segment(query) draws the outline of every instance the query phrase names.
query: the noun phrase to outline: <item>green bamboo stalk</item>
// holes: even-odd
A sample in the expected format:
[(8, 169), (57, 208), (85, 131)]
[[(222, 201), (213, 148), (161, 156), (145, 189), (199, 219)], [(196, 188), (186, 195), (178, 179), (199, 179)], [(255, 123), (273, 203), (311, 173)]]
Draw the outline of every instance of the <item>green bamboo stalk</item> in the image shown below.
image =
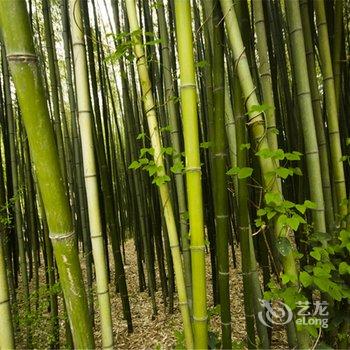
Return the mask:
[(343, 43), (343, 13), (344, 5), (343, 0), (335, 0), (334, 4), (335, 8), (334, 19), (334, 34), (332, 62), (333, 63), (334, 81), (337, 108), (338, 114), (340, 109), (340, 97), (341, 75), (341, 59)]
[[(165, 100), (171, 132), (171, 142), (174, 149), (173, 158), (173, 162), (180, 161), (181, 153), (178, 120), (178, 110), (176, 107), (174, 99), (176, 95), (174, 89), (171, 60), (169, 49), (169, 41), (163, 0), (157, 8), (160, 32), (160, 37), (162, 41), (162, 61), (165, 95)], [(187, 210), (184, 180), (182, 173), (180, 172), (175, 174), (175, 178), (177, 195), (177, 201), (180, 219), (180, 229), (182, 249), (184, 260), (185, 277), (186, 289), (190, 310), (192, 309), (192, 294), (191, 271), (191, 258), (189, 246), (188, 231), (187, 221), (183, 217)]]
[(67, 182), (67, 172), (65, 159), (64, 146), (62, 134), (60, 112), (59, 106), (58, 83), (58, 79), (54, 61), (55, 51), (56, 50), (55, 45), (52, 26), (52, 17), (50, 12), (49, 1), (47, 0), (42, 0), (42, 8), (44, 23), (45, 35), (45, 39), (47, 51), (49, 73), (51, 93), (52, 107), (54, 126), (54, 128), (59, 155), (60, 161), (61, 172), (65, 185)]
[[(13, 328), (10, 300), (9, 288), (8, 283), (8, 278), (6, 270), (5, 254), (4, 249), (5, 244), (4, 243), (6, 237), (5, 230), (2, 220), (3, 219), (0, 215), (0, 287), (0, 327), (1, 331), (0, 344), (0, 349), (15, 349), (14, 335)], [(0, 210), (3, 209), (5, 202), (5, 194), (4, 192), (5, 188), (3, 185), (3, 177), (0, 173)], [(0, 166), (0, 172), (2, 173), (3, 169)], [(0, 160), (1, 162), (1, 155)]]
[(89, 222), (91, 236), (92, 250), (96, 274), (96, 280), (97, 292), (101, 318), (102, 346), (107, 349), (113, 349), (114, 344), (110, 302), (107, 271), (101, 220), (99, 199), (93, 140), (92, 121), (86, 58), (85, 53), (80, 4), (78, 0), (69, 0), (69, 10), (72, 39), (75, 77), (77, 100), (78, 116), (82, 149), (85, 183), (87, 198)]
[[(249, 111), (254, 105), (259, 105), (248, 63), (244, 48), (236, 15), (232, 0), (220, 0), (220, 1), (228, 35), (229, 42), (232, 49), (238, 76), (242, 90), (245, 100), (246, 107)], [(269, 147), (266, 136), (265, 122), (261, 113), (257, 112), (249, 114), (247, 125), (250, 129), (253, 142), (257, 150), (262, 149), (268, 149)], [(260, 166), (264, 183), (266, 189), (281, 194), (279, 190), (278, 182), (266, 183), (266, 175), (274, 170), (276, 166), (271, 158), (265, 159), (259, 157)], [(286, 256), (281, 257), (284, 273), (298, 276), (298, 267), (291, 252)], [(308, 340), (303, 333), (298, 332), (301, 347), (308, 347)], [(277, 220), (274, 229), (274, 235), (278, 238), (283, 230)]]
[[(140, 29), (137, 18), (135, 0), (125, 0), (131, 33), (133, 41), (133, 47), (136, 59), (143, 99), (144, 109), (146, 114), (150, 137), (152, 146), (154, 150), (154, 161), (158, 169), (157, 174), (158, 177), (165, 177), (165, 171), (160, 137), (154, 101), (152, 93), (152, 86), (149, 78), (146, 59), (145, 59), (143, 47), (141, 43), (139, 31)], [(189, 349), (193, 347), (193, 337), (191, 325), (189, 309), (186, 292), (184, 276), (182, 269), (182, 262), (172, 205), (168, 185), (162, 182), (159, 187), (160, 194), (172, 253), (176, 281), (179, 299), (179, 305), (181, 310), (183, 321), (186, 345)]]
[(321, 62), (321, 69), (323, 77), (323, 84), (324, 88), (329, 140), (332, 169), (332, 175), (334, 183), (336, 198), (336, 210), (342, 219), (347, 213), (347, 197), (343, 164), (341, 159), (342, 155), (337, 108), (332, 65), (327, 23), (324, 2), (323, 0), (313, 1), (315, 9), (319, 40), (319, 51)]
[(314, 55), (313, 43), (311, 31), (310, 20), (308, 8), (308, 0), (300, 0), (300, 10), (304, 35), (305, 46), (307, 66), (313, 110), (320, 158), (321, 172), (322, 183), (324, 198), (326, 226), (330, 233), (334, 228), (334, 219), (333, 202), (329, 170), (329, 166), (328, 145), (326, 139), (322, 110), (321, 105), (321, 101), (316, 74), (316, 65)]
[(263, 100), (269, 107), (265, 112), (266, 118), (267, 137), (269, 145), (272, 150), (278, 149), (277, 133), (275, 132), (276, 126), (274, 99), (272, 85), (272, 81), (269, 61), (267, 39), (265, 27), (265, 23), (262, 0), (253, 0), (254, 19), (256, 31), (257, 43), (257, 49), (259, 57), (259, 69)]
[[(16, 139), (15, 120), (13, 112), (10, 82), (9, 68), (6, 59), (6, 54), (5, 47), (2, 45), (3, 68), (4, 72), (4, 84), (6, 107), (7, 121), (11, 166), (11, 171), (13, 191), (13, 195), (15, 206), (15, 225), (20, 261), (20, 271), (22, 276), (24, 304), (25, 311), (28, 316), (30, 313), (29, 286), (28, 276), (27, 261), (25, 253), (23, 225), (20, 198), (21, 200), (20, 187), (20, 183), (18, 173), (16, 146)], [(27, 345), (30, 346), (30, 325), (26, 321), (27, 335)]]
[(192, 271), (196, 271), (192, 276), (193, 302), (193, 315), (194, 347), (198, 349), (203, 349), (207, 348), (207, 317), (205, 271), (205, 256), (204, 233), (201, 176), (201, 172), (199, 148), (196, 83), (193, 50), (193, 42), (191, 22), (191, 8), (189, 0), (175, 0), (175, 15), (177, 46), (178, 52), (180, 72), (181, 106), (186, 159), (186, 172), (189, 221), (191, 237), (191, 253)]
[[(259, 337), (261, 347), (264, 349), (269, 349), (269, 339), (266, 327), (260, 322), (257, 316), (261, 308), (259, 301), (262, 298), (259, 278), (257, 270), (251, 226), (248, 206), (249, 196), (247, 184), (247, 179), (238, 179), (238, 191), (239, 195), (237, 199), (238, 209), (238, 226), (240, 238), (240, 246), (242, 257), (242, 271), (244, 294), (244, 302), (248, 348), (253, 349), (257, 348), (255, 333), (256, 328)], [(246, 143), (247, 139), (245, 123), (242, 117), (244, 114), (244, 108), (239, 80), (235, 79), (233, 88), (234, 94), (234, 115), (236, 128), (237, 142), (237, 149), (242, 144)], [(237, 154), (237, 165), (241, 168), (247, 166), (247, 152), (241, 149)], [(256, 322), (256, 327), (254, 325), (254, 315)]]
[(231, 334), (230, 294), (229, 291), (229, 265), (228, 246), (229, 214), (226, 178), (226, 151), (225, 126), (225, 106), (224, 75), (225, 71), (224, 67), (224, 35), (221, 9), (217, 1), (213, 13), (213, 91), (214, 113), (213, 161), (214, 179), (216, 183), (214, 190), (214, 199), (216, 234), (216, 247), (218, 270), (218, 280), (222, 335), (222, 345), (223, 349), (232, 349)]
[(317, 141), (310, 90), (307, 68), (306, 56), (303, 32), (299, 5), (299, 1), (290, 0), (286, 0), (286, 10), (288, 21), (289, 33), (291, 44), (291, 51), (295, 75), (296, 89), (304, 139), (304, 143), (310, 191), (311, 200), (317, 204), (317, 210), (312, 211), (314, 227), (317, 232), (326, 232), (326, 228), (324, 210), (324, 202), (322, 186), (322, 181), (320, 176), (321, 172)]
[[(94, 348), (94, 343), (91, 324), (89, 318), (82, 276), (75, 239), (69, 205), (62, 179), (54, 136), (46, 104), (44, 91), (38, 68), (27, 10), (25, 1), (16, 1), (12, 2), (2, 1), (0, 5), (0, 25), (4, 38), (9, 66), (17, 92), (19, 102), (39, 185), (42, 195), (48, 223), (64, 296), (66, 301), (68, 314), (76, 348)], [(12, 19), (17, 18), (18, 22)]]

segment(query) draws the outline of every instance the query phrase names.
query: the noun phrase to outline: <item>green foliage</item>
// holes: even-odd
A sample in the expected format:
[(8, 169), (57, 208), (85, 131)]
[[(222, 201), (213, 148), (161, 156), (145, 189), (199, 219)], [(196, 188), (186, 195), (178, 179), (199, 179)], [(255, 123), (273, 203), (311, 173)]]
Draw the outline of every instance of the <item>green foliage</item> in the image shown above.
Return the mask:
[(210, 141), (207, 141), (200, 143), (200, 148), (207, 149), (211, 147), (212, 146), (212, 142)]
[(182, 173), (185, 168), (182, 160), (178, 160), (176, 161), (175, 161), (173, 165), (170, 169), (174, 174), (177, 174)]
[[(128, 32), (123, 32), (116, 34), (107, 34), (107, 37), (113, 37), (118, 44), (115, 51), (110, 54), (106, 56), (105, 61), (114, 63), (123, 58), (128, 59), (126, 60), (131, 61), (134, 59), (134, 55), (132, 49), (134, 42), (135, 38), (139, 38), (143, 36), (147, 39), (143, 41), (143, 47), (157, 45), (162, 43), (162, 39), (154, 39), (155, 34), (151, 32), (142, 32), (141, 29), (130, 33)], [(147, 40), (148, 37), (151, 40)]]
[[(37, 305), (37, 308), (33, 306), (28, 314), (25, 308), (19, 308), (16, 321), (20, 329), (26, 327), (29, 323), (34, 331), (35, 329), (35, 334), (32, 338), (32, 344), (33, 348), (41, 348), (43, 344), (50, 344), (54, 339), (54, 334), (52, 333), (50, 309), (50, 296), (55, 295), (62, 295), (62, 291), (59, 281), (49, 288), (45, 285), (39, 287), (38, 291), (31, 292), (29, 296), (31, 305)], [(65, 320), (64, 316), (58, 315), (59, 320)]]
[(254, 117), (254, 115), (262, 113), (269, 109), (273, 108), (273, 107), (267, 104), (262, 104), (260, 105), (253, 105), (250, 109), (246, 114), (250, 116), (253, 115)]
[(249, 167), (241, 167), (243, 168), (237, 167), (235, 167), (230, 169), (225, 173), (228, 175), (237, 175), (238, 177), (238, 179), (242, 179), (247, 178), (251, 176), (253, 172), (253, 169)]
[(338, 234), (333, 237), (329, 235), (328, 239), (324, 239), (324, 235), (317, 235), (313, 234), (307, 242), (310, 247), (310, 259), (309, 264), (304, 266), (304, 270), (300, 274), (300, 283), (306, 288), (318, 289), (320, 291), (328, 294), (330, 298), (338, 301), (350, 298), (350, 289), (348, 281), (348, 276), (350, 273), (350, 266), (348, 263), (350, 248), (350, 231), (342, 230)]
[[(296, 232), (301, 224), (307, 224), (306, 219), (299, 214), (305, 215), (306, 209), (316, 209), (316, 204), (306, 199), (303, 204), (296, 204), (283, 198), (279, 192), (270, 191), (265, 194), (265, 202), (266, 204), (264, 208), (260, 208), (257, 212), (258, 217), (255, 221), (256, 226), (260, 227), (264, 225), (276, 216), (279, 224), (282, 228), (288, 228)], [(277, 247), (280, 253), (284, 256), (291, 252), (290, 247), (287, 247), (286, 241), (281, 239), (280, 241), (277, 241)], [(280, 233), (289, 231), (289, 230), (284, 230)]]

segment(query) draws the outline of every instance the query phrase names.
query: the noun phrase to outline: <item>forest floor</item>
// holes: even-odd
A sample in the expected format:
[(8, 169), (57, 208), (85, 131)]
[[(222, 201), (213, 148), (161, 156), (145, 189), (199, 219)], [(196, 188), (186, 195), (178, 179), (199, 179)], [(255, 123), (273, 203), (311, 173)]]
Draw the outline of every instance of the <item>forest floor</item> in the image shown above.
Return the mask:
[[(171, 349), (176, 347), (182, 328), (181, 315), (177, 303), (176, 292), (174, 303), (174, 311), (171, 315), (164, 306), (161, 290), (159, 285), (156, 294), (156, 299), (158, 311), (157, 315), (153, 315), (151, 300), (147, 291), (139, 292), (136, 254), (133, 240), (126, 240), (125, 245), (125, 253), (126, 259), (125, 268), (134, 332), (129, 334), (126, 322), (123, 318), (121, 300), (112, 282), (110, 286), (111, 305), (116, 349)], [(230, 287), (233, 349), (245, 349), (244, 342), (246, 336), (243, 300), (243, 287), (240, 263), (239, 247), (235, 247), (237, 267), (230, 266)], [(47, 310), (47, 297), (44, 293), (40, 293), (38, 312), (31, 314), (31, 323), (34, 330), (33, 339), (33, 346), (37, 349), (43, 349), (48, 347), (49, 339), (51, 335), (49, 317)], [(275, 329), (273, 333), (272, 349), (288, 349), (284, 329)], [(213, 308), (213, 304), (209, 253), (207, 253), (207, 279), (208, 309)], [(99, 322), (99, 315), (95, 292), (95, 332), (96, 348), (102, 349)], [(62, 309), (62, 298), (60, 295), (59, 299), (60, 311), (60, 344), (63, 349), (65, 342), (64, 321)], [(210, 319), (210, 331), (216, 334), (220, 334), (220, 319), (218, 315), (213, 315)], [(19, 331), (16, 338), (17, 349), (25, 349), (24, 332)], [(20, 328), (23, 328), (23, 311), (20, 307), (20, 313), (19, 320)], [(44, 286), (44, 267), (39, 273), (40, 281)], [(113, 263), (111, 264), (111, 272), (114, 277)], [(85, 265), (82, 260), (83, 271)]]

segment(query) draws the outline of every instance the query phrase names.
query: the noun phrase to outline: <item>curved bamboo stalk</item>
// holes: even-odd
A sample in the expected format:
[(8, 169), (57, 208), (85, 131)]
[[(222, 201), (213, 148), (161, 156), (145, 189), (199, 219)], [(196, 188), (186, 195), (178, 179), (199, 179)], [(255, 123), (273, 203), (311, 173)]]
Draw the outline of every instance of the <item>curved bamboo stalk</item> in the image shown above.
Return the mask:
[[(155, 108), (155, 104), (152, 93), (152, 88), (148, 73), (147, 64), (139, 33), (140, 29), (137, 18), (135, 0), (125, 0), (131, 33), (132, 33), (133, 44), (142, 92), (144, 108), (146, 115), (152, 146), (154, 150), (154, 161), (158, 169), (157, 176), (162, 177), (165, 175), (165, 170), (162, 152), (161, 142)], [(183, 320), (186, 345), (189, 350), (193, 347), (193, 337), (188, 302), (186, 292), (184, 276), (182, 269), (182, 262), (172, 205), (168, 185), (163, 182), (159, 187), (161, 200), (164, 212), (164, 216), (168, 232), (174, 267), (176, 282), (178, 290), (179, 302)]]
[[(179, 161), (181, 156), (180, 140), (178, 122), (178, 111), (175, 105), (175, 94), (173, 81), (171, 59), (169, 49), (169, 45), (167, 25), (166, 23), (164, 6), (161, 2), (157, 9), (159, 22), (160, 33), (160, 37), (162, 41), (162, 50), (163, 70), (165, 90), (165, 100), (167, 108), (169, 123), (171, 130), (171, 142), (174, 149), (173, 162)], [(177, 194), (177, 198), (180, 218), (180, 227), (182, 250), (184, 261), (185, 276), (186, 288), (190, 310), (192, 309), (192, 293), (191, 270), (191, 258), (189, 246), (188, 231), (187, 221), (183, 217), (187, 210), (186, 201), (185, 188), (183, 174), (179, 172), (175, 176)]]
[[(41, 191), (49, 228), (58, 268), (62, 287), (67, 306), (68, 315), (76, 348), (94, 348), (94, 343), (91, 324), (89, 319), (81, 269), (79, 263), (78, 254), (69, 205), (60, 171), (59, 161), (53, 132), (48, 113), (43, 85), (41, 80), (34, 48), (29, 20), (25, 0), (11, 2), (7, 1), (0, 1), (0, 25), (4, 38), (9, 66), (17, 92), (19, 102), (39, 185)], [(17, 18), (18, 22), (12, 19)]]
[[(259, 105), (248, 63), (234, 7), (232, 0), (220, 0), (221, 5), (229, 41), (233, 54), (235, 65), (245, 101), (246, 107), (249, 111), (255, 105)], [(262, 149), (268, 149), (269, 147), (266, 136), (265, 122), (261, 112), (250, 113), (247, 124), (250, 129), (254, 145), (257, 150)], [(264, 159), (260, 156), (259, 162), (266, 189), (281, 194), (279, 190), (278, 182), (266, 183), (266, 175), (274, 170), (277, 167), (271, 158)], [(298, 267), (292, 254), (291, 252), (287, 256), (281, 257), (284, 273), (298, 276)], [(308, 339), (301, 332), (297, 332), (301, 339), (298, 339), (301, 347), (308, 347)], [(282, 231), (277, 222), (274, 228), (274, 236), (279, 237)]]

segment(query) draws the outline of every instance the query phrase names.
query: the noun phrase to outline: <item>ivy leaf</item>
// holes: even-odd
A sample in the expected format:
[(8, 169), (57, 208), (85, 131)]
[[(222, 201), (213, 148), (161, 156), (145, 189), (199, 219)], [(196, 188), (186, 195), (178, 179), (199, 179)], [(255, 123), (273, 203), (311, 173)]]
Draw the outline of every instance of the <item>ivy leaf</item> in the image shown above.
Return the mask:
[(150, 164), (152, 165), (148, 165), (145, 167), (145, 171), (146, 169), (149, 173), (149, 176), (152, 176), (157, 172), (158, 168), (155, 164)]
[(145, 133), (140, 133), (139, 135), (138, 133), (137, 140), (144, 139), (146, 135)]
[(251, 176), (253, 172), (253, 168), (248, 167), (244, 167), (240, 169), (238, 173), (238, 177), (239, 179), (243, 179)]
[(143, 165), (145, 165), (149, 163), (150, 163), (150, 162), (148, 158), (141, 158), (140, 160), (139, 158), (139, 163)]
[(328, 292), (329, 290), (329, 282), (330, 282), (328, 278), (316, 277), (314, 277), (313, 280), (315, 284), (321, 291)]
[(266, 149), (262, 149), (255, 153), (255, 155), (259, 156), (264, 159), (273, 158), (271, 159), (283, 160), (285, 157), (284, 151), (282, 149), (272, 150), (271, 150), (267, 148)]
[(256, 114), (261, 113), (273, 107), (267, 104), (262, 104), (260, 105), (253, 105), (247, 113), (248, 115), (252, 115)]
[(162, 149), (162, 153), (163, 152), (168, 155), (172, 155), (173, 151), (173, 147), (163, 147)]
[(312, 256), (315, 260), (320, 261), (321, 259), (321, 254), (320, 250), (315, 250), (314, 248), (314, 250), (310, 252), (310, 256)]
[(296, 161), (301, 159), (300, 156), (303, 155), (299, 152), (294, 151), (291, 153), (285, 153), (285, 158), (290, 161)]
[(173, 173), (177, 174), (182, 173), (182, 172), (184, 168), (183, 162), (181, 160), (177, 160), (179, 161), (176, 161), (170, 169)]
[(249, 150), (251, 148), (251, 144), (249, 143), (244, 143), (246, 144), (242, 144), (239, 146), (240, 150), (245, 150), (245, 149)]
[(210, 141), (206, 141), (201, 143), (200, 144), (200, 148), (207, 149), (212, 146), (212, 142)]
[(313, 273), (315, 277), (323, 278), (327, 278), (327, 279), (331, 277), (328, 269), (326, 269), (320, 266), (315, 266), (313, 269)]
[(293, 175), (293, 171), (290, 170), (290, 169), (282, 167), (278, 167), (275, 171), (278, 176), (284, 179), (286, 179), (288, 176)]
[(290, 241), (285, 237), (279, 237), (276, 242), (276, 245), (277, 249), (282, 256), (286, 256), (290, 254), (292, 250), (292, 247)]
[(281, 274), (281, 276), (282, 284), (286, 285), (290, 280), (290, 275), (286, 274)]
[(302, 285), (307, 288), (308, 287), (313, 283), (313, 279), (311, 275), (305, 271), (301, 271), (303, 272), (300, 272), (299, 278)]
[(232, 167), (234, 168), (230, 168), (226, 173), (228, 175), (237, 175), (241, 169), (240, 167)]
[(295, 206), (298, 211), (303, 214), (305, 213), (306, 209), (306, 207), (305, 206), (300, 204), (296, 204), (296, 206)]
[(294, 231), (297, 231), (298, 228), (300, 223), (298, 219), (299, 218), (297, 218), (293, 216), (292, 217), (287, 219), (287, 225), (291, 227), (290, 228)]
[(342, 261), (339, 265), (339, 273), (342, 275), (346, 274), (350, 274), (350, 265), (349, 265), (344, 261)]
[(350, 243), (350, 232), (346, 230), (341, 230), (340, 235), (339, 233), (339, 238), (342, 243), (341, 246), (342, 248), (347, 247)]
[(171, 126), (169, 125), (166, 126), (161, 128), (160, 131), (161, 132), (168, 131), (166, 132), (171, 132), (172, 130)]
[(292, 171), (293, 171), (294, 174), (300, 176), (304, 175), (303, 174), (300, 168), (299, 167), (291, 168), (292, 167), (288, 168)]
[(270, 220), (277, 214), (275, 211), (271, 211), (267, 213), (267, 217), (269, 221)]
[(305, 200), (304, 202), (304, 206), (309, 209), (315, 209), (317, 208), (317, 204), (309, 200)]
[(265, 200), (268, 205), (271, 205), (273, 202), (276, 206), (277, 205), (281, 204), (282, 201), (280, 193), (276, 192), (267, 192), (265, 195)]
[(140, 153), (140, 158), (143, 158), (147, 153), (151, 155), (152, 157), (154, 154), (154, 149), (152, 148), (141, 148)]
[(260, 208), (259, 210), (258, 208), (257, 214), (258, 216), (262, 216), (266, 214), (266, 210), (262, 208)]
[(169, 181), (170, 181), (170, 177), (168, 175), (164, 175), (162, 176), (158, 176), (153, 179), (152, 183), (158, 185), (156, 186), (160, 186), (165, 183)]
[(128, 168), (131, 169), (137, 169), (141, 167), (141, 163), (140, 163), (137, 161), (133, 161), (129, 166)]

